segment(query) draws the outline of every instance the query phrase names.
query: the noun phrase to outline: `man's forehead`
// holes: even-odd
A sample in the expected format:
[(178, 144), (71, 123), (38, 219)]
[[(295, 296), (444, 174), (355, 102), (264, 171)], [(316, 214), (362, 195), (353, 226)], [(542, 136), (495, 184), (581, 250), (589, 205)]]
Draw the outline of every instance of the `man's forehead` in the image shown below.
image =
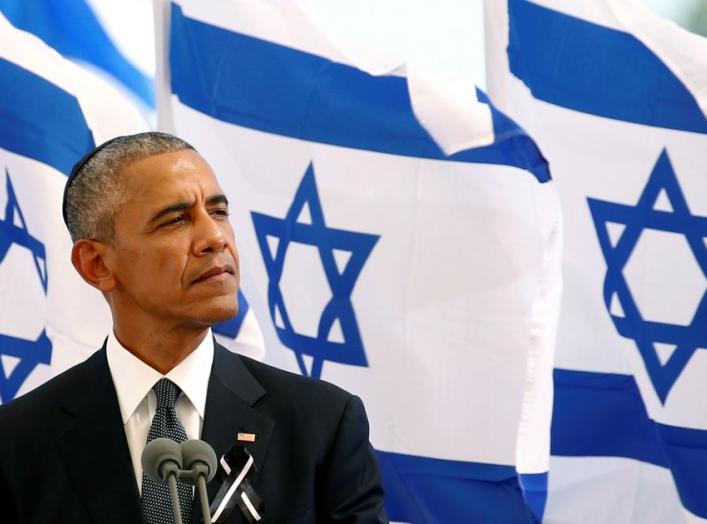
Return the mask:
[(196, 152), (192, 150), (181, 150), (158, 155), (154, 155), (127, 165), (121, 169), (125, 187), (134, 197), (149, 196), (153, 198), (160, 196), (168, 197), (177, 193), (192, 193), (196, 191), (207, 193), (206, 197), (223, 192), (209, 164)]

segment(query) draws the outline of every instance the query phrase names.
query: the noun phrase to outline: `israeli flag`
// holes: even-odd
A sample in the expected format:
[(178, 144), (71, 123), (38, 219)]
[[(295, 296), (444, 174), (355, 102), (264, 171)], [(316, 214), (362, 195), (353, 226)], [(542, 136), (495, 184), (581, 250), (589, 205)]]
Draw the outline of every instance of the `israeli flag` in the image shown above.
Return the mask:
[(655, 16), (638, 2), (623, 0), (610, 2), (537, 0), (510, 0), (504, 3), (486, 2), (490, 95), (537, 139), (552, 166), (565, 218), (564, 290), (555, 369), (555, 405), (552, 432), (552, 458), (546, 518), (548, 522), (633, 522), (637, 523), (694, 522), (707, 520), (707, 414), (702, 401), (707, 391), (707, 280), (707, 180), (704, 169), (707, 147), (707, 41)]
[[(61, 217), (61, 201), (66, 178), (75, 162), (95, 145), (115, 136), (148, 130), (147, 124), (133, 104), (107, 82), (66, 60), (35, 36), (15, 28), (0, 14), (0, 403), (6, 403), (87, 357), (100, 347), (112, 324), (108, 308), (102, 296), (83, 282), (70, 263), (71, 241)], [(220, 340), (233, 349), (262, 358), (262, 343), (259, 330), (246, 305), (239, 316), (214, 328)]]
[[(150, 66), (153, 50), (149, 36), (152, 32), (151, 6), (149, 0), (124, 0), (118, 3), (95, 0), (63, 0), (59, 2), (52, 0), (0, 0), (0, 12), (17, 28), (34, 34), (65, 57), (108, 78), (143, 109), (154, 109), (154, 86)], [(132, 31), (127, 39), (124, 35), (126, 28), (112, 19), (124, 20), (127, 12), (132, 14)], [(125, 53), (125, 45), (128, 41), (146, 44), (140, 52)]]
[(118, 134), (144, 130), (146, 125), (139, 113), (108, 85), (63, 58), (36, 37), (15, 28), (0, 14), (0, 190), (0, 401), (5, 403), (85, 358), (99, 347), (111, 323), (107, 308), (102, 298), (81, 281), (70, 263), (71, 241), (62, 221), (60, 209), (64, 183), (73, 163), (97, 143)]
[(228, 195), (244, 272), (243, 287), (262, 325), (268, 362), (293, 372), (337, 383), (364, 399), (371, 422), (371, 439), (381, 462), (390, 518), (401, 522), (527, 522), (532, 518), (518, 481), (518, 456), (538, 467), (530, 472), (542, 476), (547, 472), (551, 394), (551, 368), (559, 290), (560, 216), (546, 161), (528, 135), (489, 103), (484, 94), (467, 84), (470, 105), (454, 106), (435, 80), (407, 66), (385, 74), (371, 74), (294, 3), (185, 0), (173, 4), (166, 20), (161, 84), (157, 88), (161, 125), (192, 141), (213, 166)]

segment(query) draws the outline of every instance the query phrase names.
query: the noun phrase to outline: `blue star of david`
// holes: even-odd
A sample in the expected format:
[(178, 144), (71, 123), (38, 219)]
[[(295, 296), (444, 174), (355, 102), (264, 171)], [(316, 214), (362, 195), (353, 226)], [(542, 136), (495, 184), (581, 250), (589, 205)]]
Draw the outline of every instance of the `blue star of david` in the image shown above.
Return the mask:
[[(651, 229), (684, 235), (695, 258), (704, 275), (707, 276), (707, 249), (703, 240), (707, 233), (707, 217), (692, 215), (677, 180), (667, 152), (663, 150), (656, 163), (645, 188), (636, 206), (632, 206), (593, 199), (587, 199), (607, 267), (603, 292), (604, 303), (620, 336), (632, 339), (636, 344), (658, 397), (664, 403), (670, 391), (693, 354), (700, 347), (707, 348), (707, 291), (703, 295), (690, 324), (686, 326), (644, 320), (623, 274), (623, 270), (644, 229)], [(661, 364), (654, 343), (663, 343), (675, 345), (675, 349), (665, 364)], [(620, 237), (613, 246), (608, 233), (607, 222), (626, 225)], [(673, 211), (665, 211), (653, 209), (661, 189), (665, 191)], [(611, 313), (611, 299), (616, 294), (625, 316)]]
[[(281, 342), (295, 353), (298, 365), (303, 375), (320, 378), (324, 360), (358, 366), (368, 365), (351, 298), (352, 291), (364, 265), (379, 237), (375, 235), (330, 228), (326, 225), (315, 180), (313, 168), (311, 162), (301, 181), (286, 217), (282, 219), (254, 212), (251, 213), (256, 234), (269, 279), (268, 290), (269, 311), (278, 336)], [(280, 286), (287, 249), (291, 241), (312, 246), (317, 249), (332, 296), (324, 308), (320, 318), (316, 337), (307, 336), (296, 332), (291, 324)], [(350, 256), (344, 268), (340, 272), (335, 261), (334, 250), (348, 251)], [(344, 342), (329, 340), (330, 331), (338, 319)], [(309, 207), (311, 223), (300, 223), (297, 219), (305, 206)], [(270, 252), (267, 237), (279, 239), (275, 255)], [(303, 355), (312, 356), (311, 372), (307, 372)]]
[[(38, 364), (49, 364), (51, 360), (52, 345), (44, 329), (40, 335), (35, 341), (0, 334), (0, 356), (9, 356), (19, 359), (11, 373), (7, 374), (0, 358), (0, 402), (5, 403), (13, 399), (26, 379)], [(7, 201), (4, 220), (0, 220), (0, 263), (1, 265), (12, 245), (16, 244), (27, 248), (32, 254), (34, 261), (34, 266), (45, 293), (47, 292), (48, 279), (46, 271), (46, 257), (44, 245), (29, 233), (10, 178), (9, 173), (6, 168), (6, 181)]]

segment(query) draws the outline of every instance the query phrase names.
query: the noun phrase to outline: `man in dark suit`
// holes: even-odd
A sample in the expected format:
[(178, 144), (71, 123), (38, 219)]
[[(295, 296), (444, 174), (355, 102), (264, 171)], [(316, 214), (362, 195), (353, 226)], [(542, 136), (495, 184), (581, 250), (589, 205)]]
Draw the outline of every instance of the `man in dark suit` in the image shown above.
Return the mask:
[[(288, 373), (229, 352), (213, 341), (209, 327), (236, 314), (239, 261), (228, 216), (228, 202), (208, 164), (190, 145), (175, 137), (160, 133), (146, 133), (111, 140), (78, 163), (67, 183), (63, 212), (73, 240), (72, 262), (83, 279), (104, 294), (112, 311), (113, 329), (103, 347), (88, 360), (0, 409), (0, 521), (4, 523), (166, 522), (158, 489), (143, 475), (140, 457), (146, 442), (166, 427), (185, 438), (200, 438), (210, 443), (219, 457), (240, 439), (253, 456), (257, 471), (250, 484), (264, 504), (262, 522), (332, 522), (365, 523), (387, 522), (377, 462), (368, 441), (368, 422), (360, 399), (332, 385)], [(180, 486), (184, 516), (198, 522), (199, 511), (192, 511), (191, 487)], [(247, 522), (242, 513), (236, 509), (226, 522)], [(219, 481), (209, 483), (210, 499), (219, 489)]]

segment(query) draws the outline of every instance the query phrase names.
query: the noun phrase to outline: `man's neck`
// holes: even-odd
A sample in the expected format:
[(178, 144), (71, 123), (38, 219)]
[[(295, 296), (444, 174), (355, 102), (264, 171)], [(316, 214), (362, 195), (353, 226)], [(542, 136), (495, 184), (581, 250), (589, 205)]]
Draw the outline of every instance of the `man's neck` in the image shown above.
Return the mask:
[(209, 331), (209, 327), (192, 327), (174, 326), (170, 328), (154, 329), (147, 329), (143, 326), (136, 328), (128, 328), (122, 325), (114, 319), (114, 333), (120, 344), (138, 358), (154, 369), (165, 375), (180, 363), (197, 348)]

